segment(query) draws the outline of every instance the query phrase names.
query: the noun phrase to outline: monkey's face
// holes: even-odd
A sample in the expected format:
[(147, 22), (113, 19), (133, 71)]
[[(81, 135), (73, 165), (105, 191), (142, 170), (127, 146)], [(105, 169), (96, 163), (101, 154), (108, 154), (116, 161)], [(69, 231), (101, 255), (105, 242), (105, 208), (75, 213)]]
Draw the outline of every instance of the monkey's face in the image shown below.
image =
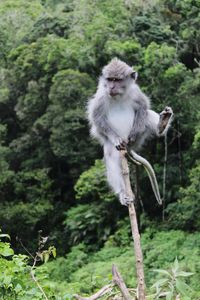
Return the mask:
[(122, 79), (111, 77), (107, 78), (106, 77), (106, 82), (105, 86), (108, 93), (111, 97), (114, 97), (119, 95), (123, 95), (125, 91), (126, 87), (126, 80), (124, 79)]
[(137, 73), (136, 72), (132, 72), (132, 74), (128, 76), (123, 78), (115, 77), (107, 77), (105, 80), (105, 87), (107, 92), (111, 97), (120, 96), (124, 95), (133, 82), (133, 81), (135, 82), (137, 77)]

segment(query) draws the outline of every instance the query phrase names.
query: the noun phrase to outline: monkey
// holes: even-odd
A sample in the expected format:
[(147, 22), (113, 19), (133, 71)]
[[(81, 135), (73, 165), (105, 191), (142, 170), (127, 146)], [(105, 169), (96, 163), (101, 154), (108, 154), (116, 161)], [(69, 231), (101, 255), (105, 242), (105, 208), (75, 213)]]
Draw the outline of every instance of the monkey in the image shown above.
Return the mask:
[(88, 100), (87, 111), (91, 135), (99, 141), (103, 146), (107, 177), (108, 182), (112, 189), (117, 194), (122, 205), (127, 205), (134, 199), (129, 199), (126, 190), (121, 168), (120, 151), (127, 149), (132, 158), (136, 163), (144, 165), (148, 173), (157, 200), (160, 204), (161, 200), (155, 174), (150, 164), (142, 157), (135, 152), (140, 150), (145, 141), (153, 136), (160, 136), (166, 134), (171, 122), (173, 112), (170, 107), (166, 107), (160, 115), (151, 109), (150, 100), (141, 90), (136, 82), (138, 75), (136, 71), (129, 65), (117, 58), (113, 58), (111, 62), (102, 69), (102, 73), (99, 79), (97, 90), (93, 97)]

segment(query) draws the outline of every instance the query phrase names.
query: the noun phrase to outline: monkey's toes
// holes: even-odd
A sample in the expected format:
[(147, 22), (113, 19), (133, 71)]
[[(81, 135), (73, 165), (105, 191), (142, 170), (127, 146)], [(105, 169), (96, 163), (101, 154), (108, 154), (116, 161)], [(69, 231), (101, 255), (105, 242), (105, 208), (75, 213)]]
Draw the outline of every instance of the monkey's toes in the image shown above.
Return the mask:
[(120, 197), (120, 203), (123, 205), (127, 206), (132, 203), (134, 203), (134, 199), (129, 197), (130, 196), (122, 196), (124, 197)]
[(163, 115), (172, 115), (173, 113), (173, 111), (171, 107), (167, 106), (166, 106), (164, 110), (160, 113), (161, 117)]

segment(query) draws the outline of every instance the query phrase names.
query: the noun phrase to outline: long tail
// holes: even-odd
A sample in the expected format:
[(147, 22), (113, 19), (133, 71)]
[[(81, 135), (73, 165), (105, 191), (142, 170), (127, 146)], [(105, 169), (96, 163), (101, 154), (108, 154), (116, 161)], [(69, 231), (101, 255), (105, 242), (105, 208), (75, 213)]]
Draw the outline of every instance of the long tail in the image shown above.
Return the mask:
[(157, 201), (161, 206), (162, 202), (161, 198), (157, 181), (155, 173), (151, 165), (146, 159), (139, 155), (135, 152), (132, 150), (130, 150), (131, 157), (134, 163), (141, 164), (143, 165), (146, 170), (150, 180), (152, 188), (156, 198)]

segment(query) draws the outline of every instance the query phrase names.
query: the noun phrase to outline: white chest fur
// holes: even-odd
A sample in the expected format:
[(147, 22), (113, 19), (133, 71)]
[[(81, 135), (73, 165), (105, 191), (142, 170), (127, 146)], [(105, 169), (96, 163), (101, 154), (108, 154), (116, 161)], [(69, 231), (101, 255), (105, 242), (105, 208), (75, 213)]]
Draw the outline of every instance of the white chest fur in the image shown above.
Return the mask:
[(108, 117), (108, 121), (110, 125), (117, 134), (123, 139), (127, 140), (133, 125), (135, 115), (132, 107), (129, 103), (125, 102), (120, 102), (116, 103), (112, 103), (109, 108)]

